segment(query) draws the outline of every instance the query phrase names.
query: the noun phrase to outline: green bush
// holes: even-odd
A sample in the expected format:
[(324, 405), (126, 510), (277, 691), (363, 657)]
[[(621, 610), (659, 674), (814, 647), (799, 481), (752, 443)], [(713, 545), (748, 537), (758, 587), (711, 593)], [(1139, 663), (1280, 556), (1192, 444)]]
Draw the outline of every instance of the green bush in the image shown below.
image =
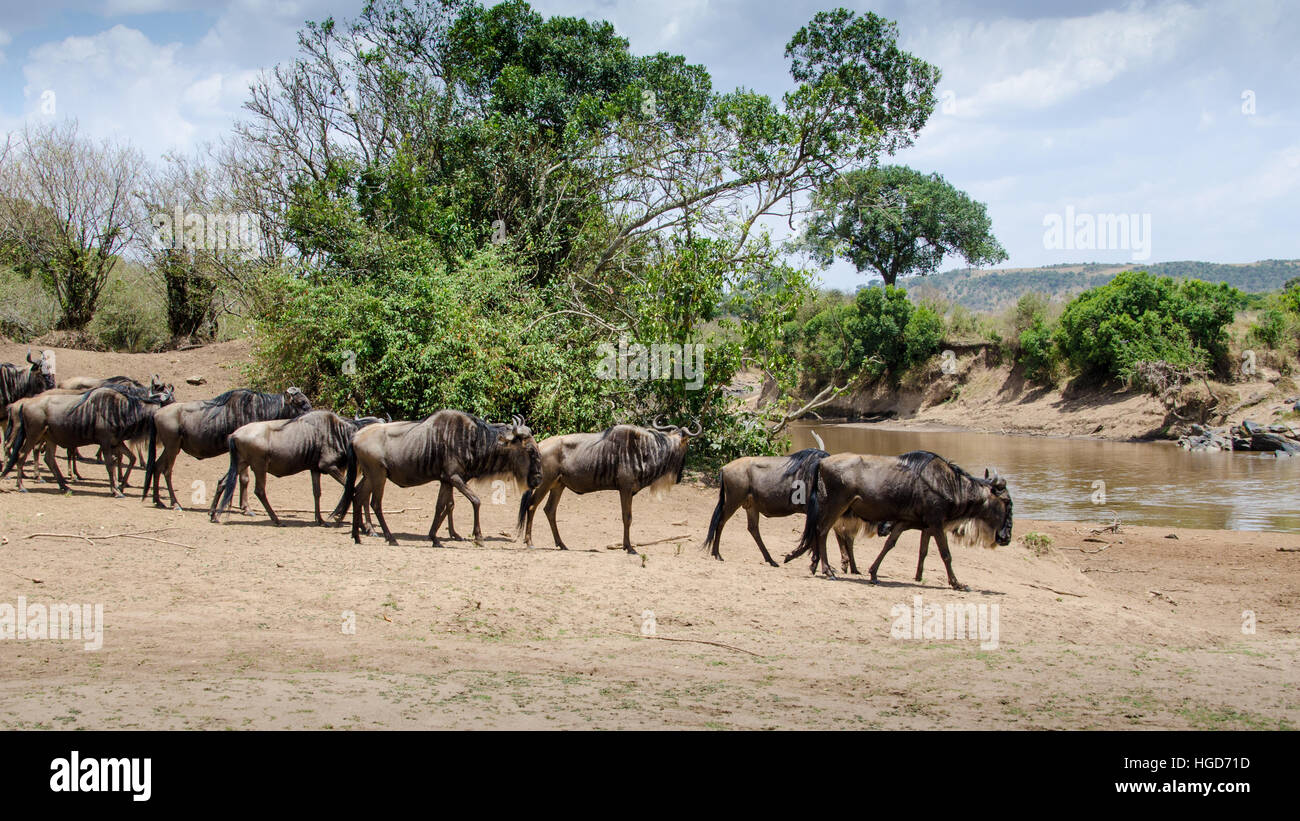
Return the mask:
[(1196, 280), (1179, 282), (1167, 277), (1156, 277), (1143, 272), (1127, 271), (1105, 285), (1081, 293), (1067, 305), (1055, 332), (1055, 340), (1065, 358), (1078, 370), (1108, 377), (1131, 378), (1140, 362), (1162, 362), (1177, 368), (1204, 367), (1222, 363), (1227, 357), (1227, 327), (1233, 320), (1237, 309), (1245, 303), (1241, 292), (1223, 283), (1212, 284)]
[(929, 306), (915, 306), (908, 298), (904, 289), (886, 286), (860, 289), (852, 302), (827, 308), (810, 319), (802, 330), (802, 359), (806, 374), (816, 380), (853, 378), (861, 374), (869, 378), (877, 378), (887, 373), (896, 379), (909, 368), (923, 362), (938, 352), (945, 330), (944, 319)]
[(0, 266), (0, 334), (22, 343), (43, 335), (54, 328), (58, 321), (60, 314), (58, 302), (43, 286), (36, 276), (25, 276), (6, 267)]
[(114, 274), (102, 293), (97, 310), (87, 329), (106, 349), (135, 353), (160, 350), (169, 339), (165, 314), (156, 294), (146, 287), (139, 278), (119, 269)]

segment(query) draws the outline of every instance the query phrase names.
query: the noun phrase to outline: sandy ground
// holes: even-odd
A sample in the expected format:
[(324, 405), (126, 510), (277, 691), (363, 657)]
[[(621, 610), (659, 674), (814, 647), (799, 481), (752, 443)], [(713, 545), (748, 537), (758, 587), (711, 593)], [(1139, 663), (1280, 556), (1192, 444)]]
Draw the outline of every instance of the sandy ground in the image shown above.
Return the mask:
[[(721, 564), (700, 549), (717, 491), (682, 484), (660, 501), (643, 493), (634, 504), (633, 536), (645, 558), (607, 549), (621, 538), (616, 494), (565, 495), (559, 525), (573, 551), (555, 551), (540, 519), (535, 551), (510, 538), (518, 496), (483, 505), (485, 543), (451, 542), (435, 550), (425, 540), (435, 489), (390, 490), (385, 502), (399, 547), (371, 537), (353, 546), (345, 530), (312, 526), (308, 476), (271, 480), (268, 495), (287, 525), (275, 529), (254, 500), (251, 513), (214, 526), (198, 510), (162, 511), (139, 501), (140, 474), (128, 499), (110, 499), (101, 466), (86, 463), (70, 497), (40, 482), (18, 495), (7, 478), (0, 488), (0, 602), (102, 604), (103, 648), (88, 652), (78, 640), (0, 640), (0, 728), (1293, 728), (1299, 723), (1300, 541), (1293, 535), (1124, 526), (1119, 533), (1093, 534), (1088, 524), (1017, 521), (1012, 545), (994, 550), (956, 549), (953, 564), (969, 593), (948, 590), (937, 551), (930, 552), (924, 583), (913, 583), (916, 538), (910, 534), (882, 565), (880, 586), (849, 575), (833, 581), (811, 576), (803, 559), (775, 569), (763, 564), (739, 516), (724, 531)], [(922, 605), (972, 604), (990, 628), (996, 607), (997, 639), (905, 636), (918, 595)], [(176, 353), (179, 379), (201, 370), (209, 384), (179, 389), (181, 399), (215, 394), (236, 377), (213, 362), (244, 355), (236, 344), (229, 349)], [(174, 477), (183, 504), (216, 485), (224, 465), (181, 457)], [(765, 520), (763, 533), (774, 554), (790, 550), (801, 521)], [(97, 360), (105, 355), (68, 352), (60, 357), (61, 377)], [(106, 370), (148, 374), (151, 360), (124, 359)], [(883, 540), (860, 541), (859, 565), (868, 566)], [(1052, 546), (1035, 550), (1023, 541), (1031, 531), (1051, 536)], [(459, 530), (469, 532), (469, 505), (461, 498), (455, 511)], [(325, 480), (327, 504), (337, 499), (337, 485)], [(90, 540), (33, 534), (85, 534)], [(146, 540), (111, 536), (145, 531)]]

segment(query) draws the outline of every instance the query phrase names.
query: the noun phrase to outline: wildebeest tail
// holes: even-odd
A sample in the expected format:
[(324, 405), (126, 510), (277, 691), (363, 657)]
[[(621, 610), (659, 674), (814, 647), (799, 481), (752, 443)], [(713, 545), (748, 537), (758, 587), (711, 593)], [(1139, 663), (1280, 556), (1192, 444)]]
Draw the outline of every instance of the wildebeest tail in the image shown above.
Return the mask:
[(229, 469), (219, 485), (218, 490), (221, 494), (219, 503), (214, 511), (214, 516), (219, 515), (227, 510), (232, 500), (234, 488), (237, 479), (239, 458), (236, 441), (232, 435), (227, 438), (230, 457)]
[(705, 548), (711, 550), (715, 548), (714, 541), (720, 538), (720, 530), (725, 504), (725, 486), (723, 474), (721, 470), (718, 475), (719, 485), (719, 493), (717, 505), (712, 515), (704, 544)]
[(525, 527), (527, 514), (532, 505), (535, 492), (533, 488), (527, 488), (522, 496), (517, 520), (516, 536), (520, 535)]
[(345, 514), (355, 493), (357, 470), (357, 461), (355, 452), (350, 439), (344, 444), (347, 463), (343, 493), (338, 503), (331, 514), (331, 518), (340, 519)]
[(148, 452), (145, 470), (145, 477), (143, 485), (142, 500), (147, 498), (150, 490), (151, 480), (156, 480), (155, 474), (156, 470), (156, 443), (157, 439), (156, 420), (150, 424), (148, 447)]
[(809, 486), (808, 500), (806, 506), (806, 518), (804, 530), (797, 549), (785, 557), (784, 562), (786, 563), (812, 549), (815, 556), (818, 537), (818, 522), (820, 514), (820, 482), (819, 478), (820, 464), (820, 458), (811, 468), (809, 475)]
[(25, 419), (20, 415), (17, 431), (13, 437), (8, 458), (5, 465), (4, 470), (0, 473), (0, 477), (7, 475), (14, 465), (22, 447), (25, 437)]

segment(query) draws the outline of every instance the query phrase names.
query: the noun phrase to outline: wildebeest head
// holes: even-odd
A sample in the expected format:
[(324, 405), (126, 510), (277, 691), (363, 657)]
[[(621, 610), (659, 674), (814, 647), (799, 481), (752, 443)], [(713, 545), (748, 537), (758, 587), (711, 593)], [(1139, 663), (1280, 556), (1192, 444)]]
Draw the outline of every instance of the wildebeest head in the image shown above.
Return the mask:
[(35, 383), (38, 379), (43, 386), (42, 390), (52, 390), (55, 386), (54, 359), (52, 352), (48, 351), (42, 351), (38, 359), (33, 360), (30, 348), (26, 355), (27, 362), (32, 365), (29, 380)]
[(988, 490), (988, 496), (978, 516), (986, 521), (996, 534), (995, 538), (998, 545), (1005, 546), (1011, 542), (1013, 525), (1012, 510), (1013, 504), (1005, 480), (997, 473), (996, 469), (986, 469), (985, 474)]
[(526, 475), (526, 486), (531, 489), (540, 485), (542, 472), (540, 452), (531, 430), (526, 424), (522, 416), (514, 415), (510, 423), (497, 424), (498, 432), (497, 446), (506, 449), (511, 453), (511, 461), (515, 466), (515, 476)]
[(284, 397), (286, 410), (290, 412), (289, 417), (295, 417), (310, 412), (312, 408), (311, 404), (306, 395), (298, 387), (289, 387), (284, 392)]

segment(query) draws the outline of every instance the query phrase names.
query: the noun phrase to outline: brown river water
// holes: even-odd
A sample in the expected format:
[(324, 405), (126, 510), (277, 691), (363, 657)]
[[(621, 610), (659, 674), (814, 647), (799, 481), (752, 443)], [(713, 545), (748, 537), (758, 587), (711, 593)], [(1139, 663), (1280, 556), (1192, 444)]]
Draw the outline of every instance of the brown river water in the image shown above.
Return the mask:
[(948, 431), (891, 430), (867, 424), (824, 424), (792, 426), (793, 449), (816, 446), (808, 430), (816, 429), (830, 453), (849, 452), (895, 455), (914, 450), (931, 450), (979, 476), (991, 465), (1007, 479), (1017, 518), (1108, 523), (1113, 513), (1126, 524), (1211, 529), (1258, 530), (1300, 533), (1300, 459), (1241, 453), (1189, 453), (1168, 442), (1135, 443), (1073, 438), (1054, 438)]

